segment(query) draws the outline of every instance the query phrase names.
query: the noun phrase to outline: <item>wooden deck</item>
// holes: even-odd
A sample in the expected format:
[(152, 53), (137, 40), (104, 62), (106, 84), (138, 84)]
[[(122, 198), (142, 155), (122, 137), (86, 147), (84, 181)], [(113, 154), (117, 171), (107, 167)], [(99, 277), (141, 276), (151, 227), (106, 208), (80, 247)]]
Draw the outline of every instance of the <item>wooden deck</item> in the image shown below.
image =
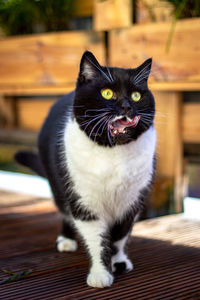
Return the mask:
[(171, 299), (175, 300), (190, 299), (196, 300), (200, 298), (200, 223), (184, 220), (181, 215), (170, 216), (136, 223), (134, 234), (129, 243), (129, 252), (135, 266), (134, 270), (128, 274), (117, 276), (112, 287), (104, 289), (96, 289), (88, 287), (85, 282), (88, 269), (88, 260), (81, 245), (77, 253), (58, 253), (55, 248), (55, 240), (60, 228), (60, 217), (57, 213), (52, 201), (23, 195), (12, 194), (0, 190), (0, 280), (4, 279), (9, 276), (1, 270), (13, 272), (31, 270), (31, 274), (19, 281), (5, 283), (0, 286), (0, 299), (5, 300), (42, 299), (107, 299), (133, 299), (142, 300)]

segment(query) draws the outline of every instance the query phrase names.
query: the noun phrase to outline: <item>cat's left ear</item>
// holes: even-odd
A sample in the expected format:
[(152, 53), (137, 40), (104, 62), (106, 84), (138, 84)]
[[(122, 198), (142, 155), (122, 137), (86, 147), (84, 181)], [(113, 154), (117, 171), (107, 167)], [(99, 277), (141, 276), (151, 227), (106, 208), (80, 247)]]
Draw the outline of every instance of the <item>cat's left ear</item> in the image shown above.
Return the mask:
[(134, 81), (137, 83), (144, 81), (147, 81), (151, 71), (152, 62), (152, 58), (147, 59), (143, 64), (142, 64), (137, 68), (135, 70), (135, 76)]
[(81, 78), (83, 80), (89, 80), (94, 79), (101, 69), (101, 67), (94, 55), (89, 51), (87, 51), (83, 54), (80, 65), (80, 69), (79, 78)]

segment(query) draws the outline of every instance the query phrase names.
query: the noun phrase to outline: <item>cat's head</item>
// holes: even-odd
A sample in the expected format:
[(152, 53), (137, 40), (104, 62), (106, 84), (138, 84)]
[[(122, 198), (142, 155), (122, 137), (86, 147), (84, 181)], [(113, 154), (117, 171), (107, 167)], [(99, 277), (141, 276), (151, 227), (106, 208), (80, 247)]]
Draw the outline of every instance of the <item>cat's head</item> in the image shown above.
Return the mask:
[(117, 144), (125, 144), (137, 139), (141, 134), (150, 128), (153, 124), (155, 109), (154, 97), (148, 89), (147, 82), (151, 69), (152, 59), (147, 59), (143, 64), (136, 68), (125, 69), (121, 68), (102, 67), (91, 52), (87, 51), (82, 56), (75, 94), (74, 109), (74, 115), (81, 129), (87, 134), (89, 138), (101, 145), (109, 146), (113, 146)]

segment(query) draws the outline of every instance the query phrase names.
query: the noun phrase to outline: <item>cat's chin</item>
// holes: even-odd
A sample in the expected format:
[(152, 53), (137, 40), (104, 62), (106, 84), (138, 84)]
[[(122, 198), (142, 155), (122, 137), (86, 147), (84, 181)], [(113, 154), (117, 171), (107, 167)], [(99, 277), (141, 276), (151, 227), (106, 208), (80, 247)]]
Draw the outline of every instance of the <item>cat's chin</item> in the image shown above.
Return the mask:
[(132, 120), (128, 118), (125, 118), (115, 119), (111, 122), (110, 123), (110, 128), (111, 134), (113, 137), (118, 135), (122, 135), (126, 133), (126, 129), (130, 127), (134, 128), (135, 127), (137, 126), (141, 116), (137, 115)]

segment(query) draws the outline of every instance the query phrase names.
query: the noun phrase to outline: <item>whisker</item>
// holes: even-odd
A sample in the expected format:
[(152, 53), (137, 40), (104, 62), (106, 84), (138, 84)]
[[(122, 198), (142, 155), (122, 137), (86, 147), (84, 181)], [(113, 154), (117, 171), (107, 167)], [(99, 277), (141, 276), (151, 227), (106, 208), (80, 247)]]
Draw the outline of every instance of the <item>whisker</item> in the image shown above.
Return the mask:
[[(90, 130), (89, 138), (90, 138), (94, 130), (98, 125), (98, 124), (102, 122), (102, 119), (100, 119), (93, 127), (91, 131)], [(105, 118), (104, 116), (103, 120), (104, 122), (104, 118)]]
[(168, 117), (169, 115), (169, 114), (157, 111), (150, 113), (152, 112), (148, 113), (144, 113), (143, 111), (145, 110), (139, 109), (138, 110), (139, 114), (142, 115), (147, 115), (151, 116), (158, 115), (160, 117)]
[[(86, 124), (89, 123), (90, 123), (96, 120), (97, 119), (102, 117), (108, 114), (109, 113), (101, 113), (103, 114), (94, 115), (96, 116), (91, 116), (91, 119), (92, 118), (94, 119), (90, 120), (92, 119), (88, 120), (87, 120), (81, 123), (81, 126)], [(90, 116), (87, 116), (89, 117), (90, 117)]]
[(137, 112), (139, 112), (141, 116), (154, 116), (154, 114), (147, 113), (143, 113), (139, 111)]
[(108, 125), (107, 130), (107, 134), (108, 140), (111, 146), (113, 146), (112, 140), (110, 134), (110, 129)]
[(86, 125), (84, 129), (84, 133), (85, 132), (88, 126), (93, 122), (98, 119), (102, 117), (103, 116), (99, 116), (89, 121), (83, 122), (85, 123), (80, 125), (82, 126)]
[[(102, 116), (109, 113), (110, 112), (104, 112), (100, 114), (90, 115), (84, 115), (78, 117), (89, 118), (93, 118), (97, 116)], [(86, 120), (86, 122), (87, 122), (87, 121)]]
[(149, 126), (149, 124), (145, 122), (143, 122), (145, 121), (141, 119), (141, 123), (142, 123), (145, 129), (147, 129)]
[(141, 117), (149, 119), (153, 119), (154, 115), (148, 115), (140, 114)]
[[(108, 125), (109, 123), (114, 117), (112, 114), (109, 118), (108, 116), (108, 120), (107, 120), (105, 125)], [(103, 133), (105, 126), (102, 128), (101, 135)]]
[(104, 119), (102, 121), (102, 122), (99, 127), (95, 135), (94, 141), (96, 142), (96, 139), (100, 129), (102, 126), (102, 129), (100, 134), (101, 136), (103, 132), (109, 118), (109, 116), (108, 116), (104, 117)]
[(88, 112), (93, 111), (97, 112), (102, 111), (108, 112), (106, 111), (111, 111), (111, 109), (107, 108), (104, 108), (100, 109), (89, 109), (85, 111), (85, 116), (88, 116), (86, 115), (87, 113)]

